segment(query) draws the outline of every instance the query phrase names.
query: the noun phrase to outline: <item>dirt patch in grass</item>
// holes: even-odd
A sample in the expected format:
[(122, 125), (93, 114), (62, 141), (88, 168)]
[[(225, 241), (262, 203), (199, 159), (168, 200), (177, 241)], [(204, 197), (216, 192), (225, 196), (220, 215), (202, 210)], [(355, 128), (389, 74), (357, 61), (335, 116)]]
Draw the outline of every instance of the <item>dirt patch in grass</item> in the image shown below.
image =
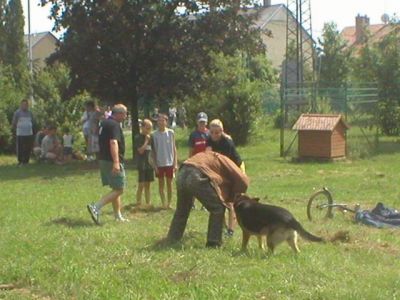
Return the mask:
[(39, 295), (35, 293), (31, 290), (27, 288), (23, 287), (19, 287), (18, 285), (14, 284), (10, 283), (12, 284), (0, 284), (0, 299), (3, 296), (9, 295), (13, 295), (17, 297), (25, 297), (30, 299), (39, 300), (51, 300), (51, 298), (47, 296)]
[(170, 278), (174, 283), (188, 282), (195, 278), (198, 274), (195, 269), (197, 268), (197, 265), (194, 265), (194, 266), (187, 270), (179, 272), (174, 272)]

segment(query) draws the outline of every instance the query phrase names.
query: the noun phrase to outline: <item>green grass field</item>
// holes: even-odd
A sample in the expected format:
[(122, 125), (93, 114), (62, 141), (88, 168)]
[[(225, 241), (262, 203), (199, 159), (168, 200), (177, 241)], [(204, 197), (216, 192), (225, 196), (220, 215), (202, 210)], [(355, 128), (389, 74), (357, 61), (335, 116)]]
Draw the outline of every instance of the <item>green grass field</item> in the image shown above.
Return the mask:
[[(192, 212), (182, 244), (172, 248), (155, 248), (155, 243), (165, 236), (173, 214), (173, 210), (135, 211), (124, 209), (130, 223), (117, 223), (113, 220), (111, 206), (105, 208), (102, 217), (103, 226), (96, 226), (92, 223), (85, 206), (107, 192), (107, 188), (101, 187), (95, 163), (76, 162), (63, 166), (33, 164), (19, 169), (15, 164), (15, 157), (0, 156), (0, 189), (1, 193), (0, 228), (0, 284), (9, 285), (0, 290), (0, 299), (396, 299), (400, 299), (400, 229), (377, 229), (354, 223), (351, 215), (336, 214), (334, 218), (326, 221), (310, 222), (306, 216), (306, 203), (314, 188), (329, 187), (336, 201), (352, 204), (360, 203), (363, 208), (372, 208), (379, 200), (390, 206), (400, 208), (400, 191), (399, 187), (400, 161), (399, 144), (394, 140), (386, 139), (382, 141), (383, 153), (336, 163), (294, 163), (279, 157), (279, 131), (265, 128), (265, 134), (261, 134), (248, 146), (238, 149), (244, 159), (251, 182), (249, 193), (261, 197), (263, 202), (287, 207), (309, 231), (328, 238), (342, 230), (349, 230), (350, 241), (321, 244), (311, 243), (300, 239), (301, 254), (295, 256), (287, 245), (283, 243), (271, 257), (258, 248), (255, 237), (250, 241), (248, 254), (240, 251), (241, 233), (238, 227), (233, 238), (225, 238), (223, 248), (216, 250), (205, 249), (208, 213), (198, 209)], [(136, 187), (136, 171), (128, 163), (128, 187), (123, 198), (124, 205), (133, 204)], [(178, 131), (178, 142), (180, 161), (187, 157), (186, 138), (187, 132)], [(152, 185), (153, 204), (160, 205), (156, 184)]]

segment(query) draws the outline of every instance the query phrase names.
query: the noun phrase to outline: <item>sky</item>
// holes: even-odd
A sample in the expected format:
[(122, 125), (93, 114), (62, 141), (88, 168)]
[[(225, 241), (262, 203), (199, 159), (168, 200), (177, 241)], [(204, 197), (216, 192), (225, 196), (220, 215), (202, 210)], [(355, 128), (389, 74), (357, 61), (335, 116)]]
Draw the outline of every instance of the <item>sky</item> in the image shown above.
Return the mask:
[[(324, 23), (333, 21), (338, 25), (338, 29), (341, 30), (347, 26), (354, 26), (355, 22), (355, 16), (358, 14), (369, 16), (371, 24), (377, 24), (381, 23), (381, 17), (385, 12), (391, 16), (395, 15), (400, 16), (400, 0), (311, 0), (313, 38), (320, 37)], [(39, 0), (30, 0), (31, 12), (31, 32), (34, 33), (46, 31), (51, 31), (53, 26), (52, 21), (48, 19), (50, 7), (42, 7), (38, 6)], [(25, 32), (28, 33), (27, 18), (27, 7), (28, 0), (21, 0), (23, 5), (26, 18)], [(272, 4), (286, 3), (286, 0), (272, 0)]]

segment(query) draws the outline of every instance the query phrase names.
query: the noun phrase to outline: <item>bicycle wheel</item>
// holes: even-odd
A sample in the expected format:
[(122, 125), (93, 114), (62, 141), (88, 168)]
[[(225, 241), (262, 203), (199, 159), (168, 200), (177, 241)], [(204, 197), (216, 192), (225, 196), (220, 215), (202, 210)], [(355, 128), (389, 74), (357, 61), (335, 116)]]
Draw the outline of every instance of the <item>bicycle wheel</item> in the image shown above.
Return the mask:
[(333, 200), (331, 195), (329, 191), (324, 187), (323, 189), (313, 193), (309, 199), (307, 206), (307, 216), (310, 221), (317, 220), (321, 220), (325, 218), (332, 218), (332, 206)]

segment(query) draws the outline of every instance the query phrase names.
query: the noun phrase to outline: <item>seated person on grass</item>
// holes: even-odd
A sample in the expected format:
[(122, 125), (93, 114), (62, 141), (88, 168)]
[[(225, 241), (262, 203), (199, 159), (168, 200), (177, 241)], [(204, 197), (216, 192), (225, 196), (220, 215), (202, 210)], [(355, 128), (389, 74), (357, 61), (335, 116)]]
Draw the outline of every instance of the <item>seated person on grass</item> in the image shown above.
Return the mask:
[(42, 141), (47, 134), (47, 126), (43, 126), (43, 127), (41, 130), (36, 133), (34, 141), (33, 150), (34, 155), (36, 159), (40, 159), (41, 155), (41, 147)]
[(57, 133), (57, 129), (54, 125), (49, 125), (47, 130), (47, 134), (43, 139), (41, 145), (41, 157), (42, 159), (60, 164), (62, 163), (62, 148), (56, 134)]

